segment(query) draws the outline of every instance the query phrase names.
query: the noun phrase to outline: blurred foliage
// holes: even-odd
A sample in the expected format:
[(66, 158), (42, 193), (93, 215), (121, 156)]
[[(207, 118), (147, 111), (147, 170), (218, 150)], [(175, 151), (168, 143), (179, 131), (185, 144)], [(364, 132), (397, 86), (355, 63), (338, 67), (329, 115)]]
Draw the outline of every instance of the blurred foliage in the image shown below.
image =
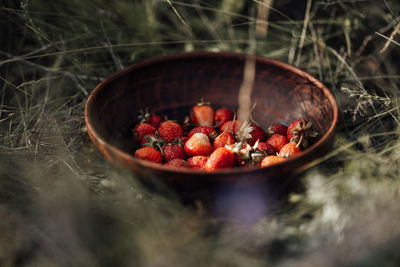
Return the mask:
[[(3, 0), (0, 10), (0, 199), (0, 265), (5, 266), (264, 266), (399, 266), (397, 247), (399, 243), (399, 153), (399, 42), (400, 4), (396, 1), (336, 1), (332, 0), (306, 1), (283, 0), (273, 2), (267, 21), (260, 22), (268, 27), (267, 36), (256, 36), (257, 12), (264, 1), (226, 0), (198, 0), (186, 1), (152, 0), (85, 1)], [(83, 118), (84, 105), (88, 95), (97, 84), (112, 73), (136, 62), (158, 56), (193, 50), (246, 52), (273, 58), (298, 66), (316, 76), (332, 90), (340, 104), (341, 116), (335, 144), (330, 154), (318, 161), (302, 178), (305, 185), (305, 192), (291, 193), (286, 202), (271, 206), (265, 215), (248, 225), (231, 218), (216, 216), (200, 203), (184, 206), (172, 191), (164, 189), (162, 195), (142, 186), (132, 174), (113, 168), (98, 155), (88, 139)]]

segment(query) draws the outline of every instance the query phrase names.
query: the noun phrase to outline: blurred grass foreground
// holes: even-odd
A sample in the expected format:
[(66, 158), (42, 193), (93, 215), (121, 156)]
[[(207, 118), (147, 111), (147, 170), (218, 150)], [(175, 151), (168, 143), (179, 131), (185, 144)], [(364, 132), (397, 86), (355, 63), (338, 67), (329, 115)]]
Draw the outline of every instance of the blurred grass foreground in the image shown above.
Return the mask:
[[(166, 0), (28, 1), (2, 0), (0, 9), (0, 266), (399, 266), (400, 222), (400, 165), (399, 116), (400, 2), (390, 0), (275, 0), (202, 0), (182, 1)], [(332, 152), (313, 164), (303, 177), (304, 192), (290, 194), (284, 205), (271, 207), (255, 220), (244, 222), (237, 218), (211, 216), (201, 204), (186, 206), (179, 202), (173, 193), (165, 189), (162, 194), (156, 194), (143, 187), (130, 173), (115, 169), (101, 158), (88, 139), (83, 118), (85, 100), (96, 85), (111, 74), (133, 63), (159, 56), (186, 51), (227, 51), (249, 53), (281, 60), (305, 70), (321, 80), (336, 96), (341, 109), (340, 125)]]

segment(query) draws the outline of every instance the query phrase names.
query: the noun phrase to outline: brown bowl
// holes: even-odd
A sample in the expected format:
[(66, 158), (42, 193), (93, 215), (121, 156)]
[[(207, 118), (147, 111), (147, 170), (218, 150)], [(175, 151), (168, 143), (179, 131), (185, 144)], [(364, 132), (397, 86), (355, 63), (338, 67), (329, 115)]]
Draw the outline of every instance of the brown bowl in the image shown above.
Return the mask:
[(250, 55), (230, 53), (195, 52), (172, 55), (148, 60), (128, 67), (112, 75), (97, 86), (88, 99), (85, 110), (85, 119), (89, 135), (97, 148), (113, 164), (128, 167), (139, 177), (145, 179), (152, 177), (172, 185), (196, 187), (205, 185), (252, 184), (273, 180), (284, 182), (308, 163), (326, 153), (332, 143), (338, 119), (338, 108), (335, 99), (329, 90), (319, 81), (307, 73), (290, 65), (271, 59), (260, 57), (254, 57), (256, 61), (256, 75), (251, 98), (253, 102), (257, 102), (252, 118), (265, 128), (273, 122), (287, 123), (299, 118), (304, 118), (312, 122), (314, 128), (318, 133), (318, 139), (300, 155), (282, 163), (265, 168), (231, 168), (210, 173), (189, 169), (173, 169), (157, 164), (135, 158), (132, 154), (138, 146), (133, 137), (132, 130), (137, 121), (138, 114), (140, 109), (148, 108), (153, 112), (166, 115), (171, 119), (182, 121), (192, 106), (202, 98), (211, 102), (214, 108), (225, 106), (232, 109), (238, 107), (238, 92), (243, 80), (245, 60)]

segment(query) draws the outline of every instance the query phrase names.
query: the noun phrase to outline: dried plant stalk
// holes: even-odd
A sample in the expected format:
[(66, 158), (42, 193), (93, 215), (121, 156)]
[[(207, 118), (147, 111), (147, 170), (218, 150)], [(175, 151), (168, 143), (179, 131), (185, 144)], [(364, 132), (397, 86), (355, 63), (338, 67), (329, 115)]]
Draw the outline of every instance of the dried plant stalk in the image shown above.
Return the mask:
[[(244, 70), (243, 81), (240, 88), (238, 98), (239, 107), (238, 112), (238, 119), (243, 122), (249, 120), (249, 118), (252, 106), (251, 99), (251, 95), (254, 83), (255, 78), (256, 68), (255, 64), (256, 62), (254, 56), (248, 56), (245, 62), (245, 66)], [(266, 38), (268, 26), (268, 22), (269, 10), (273, 3), (273, 0), (264, 0), (262, 3), (258, 1), (257, 12), (256, 29), (256, 33), (257, 37), (262, 38)], [(255, 50), (255, 42), (250, 42), (250, 50)], [(251, 45), (254, 44), (254, 46)]]
[(250, 56), (246, 59), (244, 71), (243, 81), (240, 88), (238, 98), (239, 107), (238, 112), (238, 120), (243, 122), (248, 121), (250, 113), (251, 107), (251, 97), (252, 89), (254, 84), (256, 67), (255, 66), (255, 58), (252, 56)]

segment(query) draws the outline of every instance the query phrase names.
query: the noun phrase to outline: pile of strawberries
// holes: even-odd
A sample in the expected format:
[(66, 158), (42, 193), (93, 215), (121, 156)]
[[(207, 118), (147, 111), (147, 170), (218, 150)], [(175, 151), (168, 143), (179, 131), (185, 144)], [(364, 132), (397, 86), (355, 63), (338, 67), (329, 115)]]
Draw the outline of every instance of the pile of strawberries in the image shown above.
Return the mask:
[(312, 130), (312, 124), (304, 119), (299, 119), (292, 122), (287, 126), (277, 123), (270, 125), (266, 131), (254, 121), (244, 122), (235, 119), (234, 112), (228, 108), (213, 109), (210, 104), (202, 101), (192, 108), (182, 125), (175, 121), (162, 118), (147, 111), (141, 111), (140, 122), (134, 128), (133, 132), (137, 141), (142, 146), (134, 152), (136, 158), (174, 167), (196, 168), (200, 170), (211, 171), (227, 168), (237, 167), (256, 166), (264, 167), (284, 161), (288, 158), (299, 154), (308, 144), (311, 138), (316, 137), (317, 133)]

